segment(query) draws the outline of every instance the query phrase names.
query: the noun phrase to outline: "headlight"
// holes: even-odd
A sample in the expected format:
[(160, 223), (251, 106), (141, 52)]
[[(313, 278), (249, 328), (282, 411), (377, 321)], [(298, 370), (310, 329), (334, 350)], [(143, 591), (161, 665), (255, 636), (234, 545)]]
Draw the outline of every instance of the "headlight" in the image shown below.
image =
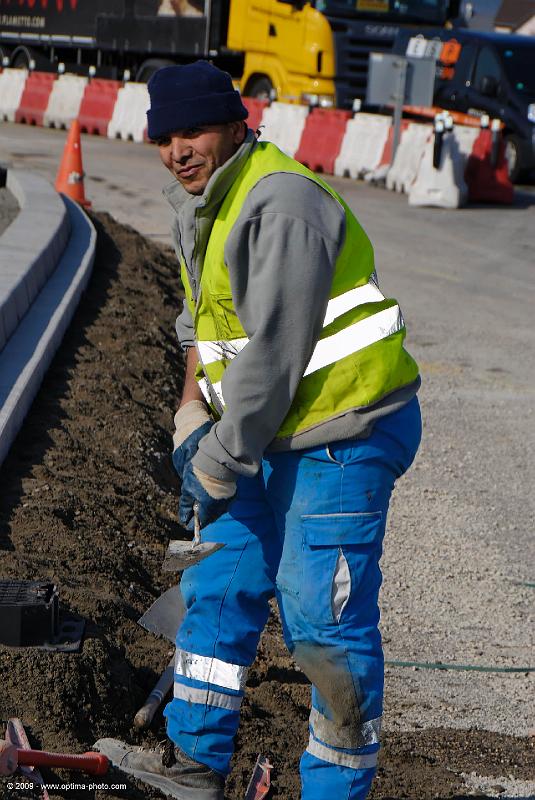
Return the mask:
[(334, 106), (334, 95), (322, 95), (307, 93), (303, 93), (301, 96), (301, 102), (308, 105), (313, 106), (318, 106), (324, 108), (330, 108)]
[(527, 114), (528, 120), (535, 123), (535, 104), (530, 104), (527, 109)]

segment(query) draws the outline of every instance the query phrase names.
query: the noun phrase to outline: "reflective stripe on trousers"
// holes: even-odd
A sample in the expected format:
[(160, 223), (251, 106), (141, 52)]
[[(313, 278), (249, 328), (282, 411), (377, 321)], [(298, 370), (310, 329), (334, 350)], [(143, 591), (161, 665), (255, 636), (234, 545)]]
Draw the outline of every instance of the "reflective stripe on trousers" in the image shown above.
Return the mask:
[(369, 791), (377, 757), (382, 710), (383, 662), (378, 628), (378, 594), (381, 581), (379, 562), (390, 494), (395, 480), (409, 467), (420, 440), (419, 404), (414, 400), (401, 410), (379, 421), (368, 439), (342, 442), (303, 451), (266, 454), (262, 472), (254, 479), (239, 479), (237, 496), (228, 514), (202, 531), (206, 541), (223, 541), (227, 545), (184, 573), (181, 584), (187, 612), (177, 636), (178, 651), (174, 696), (166, 709), (169, 736), (191, 757), (224, 774), (228, 772), (247, 668), (254, 660), (259, 637), (269, 614), (269, 598), (277, 594), (285, 640), (294, 658), (313, 684), (309, 742), (301, 760), (302, 800), (364, 800)]

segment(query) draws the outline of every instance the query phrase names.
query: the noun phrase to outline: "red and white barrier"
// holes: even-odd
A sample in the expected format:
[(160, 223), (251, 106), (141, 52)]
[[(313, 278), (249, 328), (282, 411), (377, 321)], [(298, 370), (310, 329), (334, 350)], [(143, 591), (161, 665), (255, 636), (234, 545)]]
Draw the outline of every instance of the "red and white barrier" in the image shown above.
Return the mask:
[(262, 100), (255, 98), (242, 96), (241, 99), (245, 107), (247, 108), (249, 115), (246, 121), (249, 128), (250, 128), (255, 132), (261, 124), (263, 115), (265, 110), (269, 104), (269, 100)]
[(62, 74), (53, 84), (47, 107), (44, 116), (43, 122), (44, 126), (66, 129), (70, 126), (71, 122), (78, 117), (81, 103), (88, 81), (86, 77), (68, 74)]
[(309, 108), (304, 106), (274, 102), (265, 109), (262, 119), (262, 133), (261, 140), (267, 140), (275, 144), (292, 158), (298, 150), (306, 119), (309, 113)]
[(347, 111), (332, 109), (314, 108), (306, 119), (298, 150), (294, 158), (314, 171), (329, 174), (334, 174), (335, 161), (343, 142), (346, 129), (351, 117), (351, 112)]
[(15, 115), (15, 121), (21, 123), (42, 126), (45, 112), (47, 108), (53, 85), (57, 76), (51, 73), (33, 72), (28, 75), (19, 105)]
[(373, 171), (379, 166), (388, 137), (391, 121), (390, 117), (365, 113), (358, 113), (353, 119), (348, 122), (340, 153), (335, 162), (334, 174), (340, 176), (347, 176), (355, 179), (360, 178)]
[[(394, 162), (390, 165), (393, 134), (390, 117), (359, 112), (352, 120), (349, 112), (336, 109), (315, 109), (310, 114), (307, 106), (242, 98), (250, 111), (249, 126), (255, 130), (261, 125), (261, 139), (273, 142), (285, 152), (316, 171), (386, 184), (387, 188), (409, 194), (411, 205), (439, 205), (449, 208), (464, 204), (465, 194), (463, 176), (465, 164), (470, 201), (511, 202), (513, 189), (508, 177), (502, 142), (498, 149), (496, 131), (479, 132), (476, 128), (462, 124), (446, 135), (443, 162), (438, 169), (432, 166), (432, 126), (403, 120), (400, 142)], [(150, 101), (146, 84), (130, 82), (122, 86), (120, 82), (76, 76), (5, 69), (0, 74), (0, 119), (66, 128), (77, 118), (83, 131), (136, 142), (148, 141), (146, 114)], [(491, 163), (499, 152), (498, 163)]]
[(146, 141), (146, 133), (147, 123), (146, 112), (150, 104), (147, 86), (143, 83), (128, 83), (119, 90), (112, 117), (108, 126), (108, 138), (120, 138), (124, 140), (132, 140), (139, 143)]
[(433, 163), (435, 146), (435, 141), (433, 135), (426, 143), (424, 153), (416, 177), (408, 192), (408, 201), (410, 206), (430, 206), (446, 208), (458, 208), (465, 204), (468, 192), (464, 177), (464, 159), (452, 131), (443, 134), (439, 163), (436, 169)]
[(119, 81), (96, 79), (92, 79), (85, 89), (78, 116), (81, 132), (86, 133), (107, 136), (108, 126), (111, 120), (117, 99), (118, 92), (122, 85)]
[(27, 70), (6, 68), (0, 75), (0, 120), (14, 122), (16, 113), (19, 107), (28, 74)]
[(482, 128), (474, 143), (473, 149), (468, 159), (465, 174), (468, 190), (469, 200), (473, 202), (486, 202), (508, 204), (513, 203), (513, 186), (508, 175), (508, 167), (505, 155), (505, 145), (498, 125), (493, 125), (493, 129)]
[(413, 182), (416, 177), (423, 155), (426, 143), (433, 131), (432, 126), (416, 123), (410, 123), (407, 128), (401, 135), (400, 142), (392, 165), (388, 171), (386, 178), (386, 187), (391, 190), (408, 193)]
[(454, 135), (457, 142), (460, 154), (466, 161), (473, 149), (474, 143), (479, 134), (479, 129), (473, 126), (459, 125), (455, 125), (454, 130)]

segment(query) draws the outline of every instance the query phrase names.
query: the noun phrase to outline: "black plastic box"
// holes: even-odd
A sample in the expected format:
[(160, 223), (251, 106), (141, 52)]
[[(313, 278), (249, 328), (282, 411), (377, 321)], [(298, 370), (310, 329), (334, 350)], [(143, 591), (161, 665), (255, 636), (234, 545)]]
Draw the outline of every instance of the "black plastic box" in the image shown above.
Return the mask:
[(0, 643), (9, 646), (41, 646), (54, 641), (58, 634), (59, 626), (59, 603), (57, 590), (55, 584), (36, 581), (14, 581), (0, 580)]

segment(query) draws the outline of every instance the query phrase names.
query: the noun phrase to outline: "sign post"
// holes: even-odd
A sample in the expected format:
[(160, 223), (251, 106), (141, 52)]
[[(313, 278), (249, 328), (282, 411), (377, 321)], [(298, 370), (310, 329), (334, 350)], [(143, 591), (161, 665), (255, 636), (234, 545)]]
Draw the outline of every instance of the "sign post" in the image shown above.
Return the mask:
[[(392, 156), (393, 162), (400, 139), (403, 105), (432, 106), (436, 69), (436, 55), (433, 51), (430, 58), (426, 52), (406, 56), (381, 53), (370, 53), (368, 80), (366, 96), (366, 103), (370, 105), (393, 107), (393, 122), (394, 130)], [(418, 49), (419, 41), (414, 49)]]

